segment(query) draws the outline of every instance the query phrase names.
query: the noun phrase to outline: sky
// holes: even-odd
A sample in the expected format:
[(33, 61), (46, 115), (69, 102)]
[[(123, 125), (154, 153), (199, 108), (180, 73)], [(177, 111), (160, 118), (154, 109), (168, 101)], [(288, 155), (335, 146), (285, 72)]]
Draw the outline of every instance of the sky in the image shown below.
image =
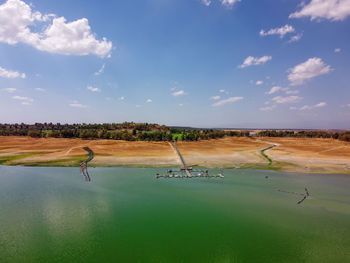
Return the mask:
[(350, 0), (147, 0), (138, 1), (122, 0), (88, 1), (0, 0), (0, 123), (33, 123), (37, 122), (90, 123), (122, 122), (127, 121), (157, 123), (168, 125), (213, 128), (305, 128), (350, 129)]

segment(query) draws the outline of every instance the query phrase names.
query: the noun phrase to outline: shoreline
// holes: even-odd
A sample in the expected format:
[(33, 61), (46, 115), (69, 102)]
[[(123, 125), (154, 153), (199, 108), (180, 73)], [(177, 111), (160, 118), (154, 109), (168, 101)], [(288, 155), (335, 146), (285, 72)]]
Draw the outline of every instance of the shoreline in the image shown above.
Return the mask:
[[(287, 174), (306, 175), (325, 175), (346, 176), (350, 176), (350, 173), (331, 173), (309, 172), (305, 172), (287, 171), (275, 169), (271, 169), (260, 167), (262, 168), (256, 167), (246, 168), (228, 167), (223, 168), (211, 168), (207, 170), (225, 170), (248, 171), (267, 172)], [(122, 165), (115, 166), (93, 166), (89, 167), (92, 171), (96, 168), (118, 168), (133, 169), (131, 168), (138, 169), (167, 169), (178, 168), (181, 166), (144, 166)], [(58, 165), (54, 166), (42, 165), (6, 165), (0, 164), (0, 167), (11, 167), (34, 168), (79, 168), (79, 165)], [(200, 166), (194, 168), (202, 169), (207, 167), (198, 167)]]
[[(189, 167), (211, 169), (264, 170), (297, 173), (322, 174), (350, 174), (350, 143), (337, 141), (332, 139), (260, 137), (256, 138), (226, 137), (227, 138), (192, 142), (178, 141), (177, 145)], [(180, 167), (179, 158), (169, 142), (156, 142), (109, 140), (95, 140), (18, 137), (13, 136), (7, 137), (0, 136), (0, 165), (38, 167), (78, 167), (87, 157), (84, 147), (91, 149), (94, 154), (94, 159), (89, 162), (89, 167), (120, 167), (143, 168), (163, 168)]]

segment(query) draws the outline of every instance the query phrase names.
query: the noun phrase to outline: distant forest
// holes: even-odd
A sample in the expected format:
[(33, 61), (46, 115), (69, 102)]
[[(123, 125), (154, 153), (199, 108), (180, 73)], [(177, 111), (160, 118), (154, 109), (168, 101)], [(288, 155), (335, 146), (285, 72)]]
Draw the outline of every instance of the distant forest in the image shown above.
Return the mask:
[(226, 137), (226, 136), (233, 137), (291, 137), (314, 138), (331, 138), (346, 141), (350, 141), (350, 132), (340, 132), (316, 131), (267, 130), (254, 133), (247, 130), (238, 131), (236, 130), (206, 129), (176, 128), (157, 124), (125, 122), (123, 123), (97, 124), (70, 124), (36, 123), (32, 125), (24, 124), (0, 124), (0, 136), (28, 136), (38, 138), (54, 137), (55, 138), (68, 138), (99, 139), (123, 140), (132, 141), (170, 141), (174, 140), (193, 141), (214, 139)]

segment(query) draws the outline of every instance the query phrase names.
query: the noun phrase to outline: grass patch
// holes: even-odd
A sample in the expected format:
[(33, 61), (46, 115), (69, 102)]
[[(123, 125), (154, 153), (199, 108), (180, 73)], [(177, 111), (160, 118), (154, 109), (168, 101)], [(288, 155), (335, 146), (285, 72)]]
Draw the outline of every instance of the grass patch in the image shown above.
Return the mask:
[(272, 163), (272, 159), (268, 157), (265, 153), (265, 151), (266, 151), (276, 146), (274, 145), (272, 145), (262, 150), (261, 151), (262, 156), (267, 160), (268, 160), (269, 164), (268, 163), (269, 167)]
[(0, 156), (0, 164), (5, 164), (10, 165), (14, 162), (18, 160), (33, 156), (45, 154), (46, 153), (41, 152), (38, 152), (34, 153), (30, 153), (15, 155), (4, 156)]

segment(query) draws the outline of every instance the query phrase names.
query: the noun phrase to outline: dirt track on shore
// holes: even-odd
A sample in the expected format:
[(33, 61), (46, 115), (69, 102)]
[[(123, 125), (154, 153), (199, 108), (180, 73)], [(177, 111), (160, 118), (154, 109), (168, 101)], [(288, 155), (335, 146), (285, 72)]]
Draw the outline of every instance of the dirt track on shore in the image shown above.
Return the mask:
[[(228, 137), (223, 139), (193, 142), (178, 142), (179, 148), (189, 166), (198, 166), (212, 168), (235, 168), (270, 169), (293, 172), (328, 173), (350, 173), (350, 143), (329, 139), (291, 138), (243, 138)], [(11, 165), (69, 166), (77, 166), (85, 157), (86, 153), (82, 147), (88, 147), (94, 151), (95, 157), (90, 166), (131, 166), (148, 167), (179, 166), (178, 158), (167, 142), (145, 142), (141, 141), (133, 142), (109, 140), (93, 140), (44, 138), (16, 137), (0, 137), (0, 164)], [(261, 155), (261, 149), (269, 146), (273, 144), (278, 145), (272, 149), (268, 150), (268, 156), (273, 160), (272, 165)]]

